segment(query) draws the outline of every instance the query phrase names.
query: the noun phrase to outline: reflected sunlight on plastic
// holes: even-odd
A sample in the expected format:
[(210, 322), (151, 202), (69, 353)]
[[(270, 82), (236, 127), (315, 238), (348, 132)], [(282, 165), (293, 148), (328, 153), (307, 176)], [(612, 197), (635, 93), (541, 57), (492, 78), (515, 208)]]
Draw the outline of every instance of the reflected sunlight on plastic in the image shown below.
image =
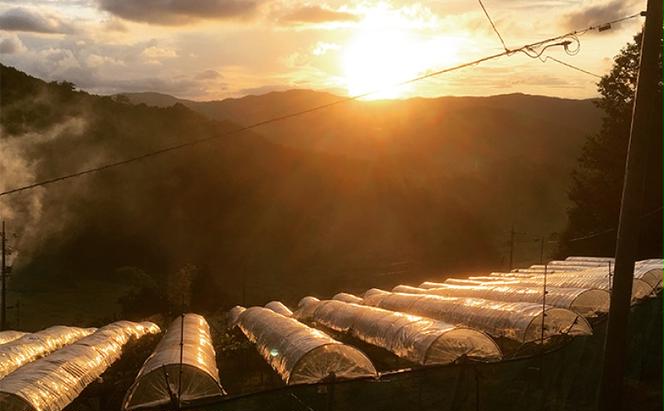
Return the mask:
[(28, 333), (23, 332), (15, 331), (8, 330), (10, 331), (1, 331), (0, 334), (0, 345), (8, 343), (22, 337)]
[(4, 411), (23, 410), (40, 411), (61, 411), (77, 397), (87, 385), (94, 381), (112, 364), (121, 356), (123, 346), (132, 338), (140, 338), (145, 335), (160, 330), (153, 324), (149, 327), (126, 321), (120, 321), (103, 327), (72, 344), (58, 350), (52, 354), (23, 366), (0, 381), (0, 408)]
[[(224, 393), (220, 383), (218, 370), (216, 364), (216, 356), (213, 346), (208, 323), (202, 316), (195, 314), (187, 314), (174, 320), (150, 357), (145, 361), (134, 382), (127, 393), (123, 402), (123, 410), (130, 410), (147, 406), (158, 406), (170, 403), (171, 388), (175, 394), (180, 392), (182, 404), (188, 404), (200, 400), (221, 397)], [(180, 378), (181, 335), (182, 337), (182, 377)], [(172, 388), (166, 385), (167, 377), (169, 383)], [(181, 380), (181, 386), (177, 386)]]
[(287, 317), (263, 307), (252, 307), (243, 311), (239, 316), (237, 324), (250, 341), (255, 344), (260, 354), (287, 384), (316, 383), (328, 377), (332, 372), (338, 379), (349, 379), (361, 377), (375, 377), (377, 373), (369, 358), (358, 350), (333, 339), (321, 331), (310, 327), (293, 318)]
[[(428, 294), (449, 297), (466, 297), (509, 302), (519, 302), (542, 303), (543, 291), (542, 287), (515, 284), (511, 285), (497, 284), (470, 284), (464, 285), (442, 283), (438, 288), (420, 288), (401, 285), (394, 287), (391, 291), (410, 294)], [(599, 289), (573, 288), (564, 288), (549, 286), (547, 290), (546, 301), (547, 305), (573, 310), (588, 318), (607, 313), (609, 306), (610, 295), (607, 290)]]
[[(588, 260), (553, 260), (546, 266), (547, 278), (547, 284), (555, 287), (597, 289), (610, 290), (612, 285), (612, 270), (613, 259), (609, 258), (585, 257), (569, 257)], [(636, 262), (635, 266), (632, 296), (632, 302), (635, 303), (656, 293), (662, 289), (662, 280), (664, 276), (664, 272), (661, 260), (657, 259)], [(489, 276), (477, 276), (469, 277), (469, 280), (478, 282), (478, 284), (490, 284), (494, 281), (503, 281), (507, 278), (511, 283), (526, 286), (543, 286), (545, 266), (538, 264), (524, 269), (518, 269), (508, 273), (493, 273)], [(459, 280), (448, 279), (444, 283), (451, 284), (460, 284)], [(438, 288), (427, 285), (423, 288)]]
[[(495, 301), (476, 298), (448, 297), (427, 294), (381, 293), (374, 292), (363, 300), (365, 304), (396, 311), (401, 311), (436, 319), (453, 324), (461, 324), (483, 331), (496, 338), (502, 337), (514, 340), (521, 343), (538, 342), (541, 332), (541, 323), (534, 321), (543, 312), (541, 303)], [(592, 335), (592, 329), (586, 320), (579, 314), (567, 309), (545, 306), (545, 329), (544, 337), (547, 338), (558, 335)]]
[(96, 329), (84, 329), (75, 327), (55, 326), (38, 332), (26, 335), (0, 346), (0, 379), (25, 364), (35, 360), (92, 333)]
[[(335, 300), (308, 303), (317, 305), (315, 309), (309, 309), (305, 312), (312, 312), (311, 320), (335, 331), (346, 333), (365, 342), (385, 349), (398, 356), (420, 365), (439, 364), (448, 364), (465, 357), (488, 361), (494, 361), (502, 359), (502, 354), (496, 343), (487, 335), (479, 331), (464, 327), (460, 327), (416, 315), (397, 312)], [(296, 316), (305, 310), (296, 312)]]

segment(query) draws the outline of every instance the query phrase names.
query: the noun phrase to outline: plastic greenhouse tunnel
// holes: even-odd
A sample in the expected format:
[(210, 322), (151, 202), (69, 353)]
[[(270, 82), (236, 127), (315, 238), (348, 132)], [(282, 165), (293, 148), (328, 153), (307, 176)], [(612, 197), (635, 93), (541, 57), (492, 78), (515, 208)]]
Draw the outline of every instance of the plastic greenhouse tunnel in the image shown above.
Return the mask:
[[(548, 306), (544, 307), (540, 304), (521, 302), (503, 302), (476, 298), (444, 297), (435, 295), (394, 293), (383, 292), (364, 297), (365, 304), (440, 320), (454, 324), (462, 324), (483, 331), (496, 338), (503, 337), (522, 343), (540, 343), (542, 336), (545, 340), (558, 335), (580, 336), (592, 334), (592, 329), (587, 320), (579, 314), (567, 309)], [(545, 313), (543, 322), (541, 316)]]
[(271, 301), (265, 305), (265, 308), (267, 308), (279, 314), (289, 317), (293, 315), (293, 313), (289, 308), (279, 301)]
[[(608, 261), (601, 262), (585, 261), (555, 260), (550, 262), (546, 267), (547, 271), (552, 273), (565, 275), (572, 273), (577, 276), (595, 276), (599, 277), (610, 278), (613, 271), (613, 258)], [(646, 282), (651, 288), (651, 292), (661, 290), (664, 277), (664, 271), (662, 263), (659, 263), (660, 260), (643, 260), (635, 263), (634, 278)], [(533, 265), (527, 269), (518, 269), (519, 273), (542, 274), (545, 269), (544, 265)]]
[(0, 377), (1, 379), (20, 367), (93, 333), (95, 329), (84, 329), (75, 327), (59, 326), (54, 326), (35, 333), (25, 335), (8, 343), (4, 344), (0, 347)]
[[(554, 272), (546, 275), (547, 286), (567, 288), (590, 288), (610, 290), (612, 285), (612, 278), (607, 269), (594, 269), (574, 272)], [(634, 278), (632, 289), (632, 301), (635, 302), (651, 296), (655, 291), (654, 287), (642, 279)], [(544, 275), (541, 273), (534, 273), (524, 277), (508, 277), (511, 282), (526, 286), (537, 286), (542, 287), (544, 282)], [(483, 276), (469, 277), (469, 280), (478, 281), (482, 283), (492, 282), (493, 280), (504, 281), (505, 277), (494, 276)]]
[(10, 342), (22, 337), (28, 333), (22, 332), (9, 330), (7, 331), (1, 331), (0, 334), (0, 345), (2, 345)]
[(449, 364), (465, 357), (483, 361), (496, 361), (502, 358), (501, 350), (492, 338), (482, 332), (466, 327), (459, 327), (439, 321), (407, 314), (335, 300), (312, 302), (316, 307), (313, 312), (313, 319), (316, 323), (336, 331), (349, 334), (365, 342), (385, 349), (400, 357), (420, 365)]
[(362, 304), (363, 299), (362, 298), (352, 294), (348, 293), (341, 292), (334, 295), (332, 299), (349, 303)]
[[(660, 259), (650, 259), (635, 262), (634, 277), (645, 281), (658, 290), (662, 289), (664, 278), (664, 260)], [(555, 260), (548, 263), (557, 268), (577, 271), (595, 267), (601, 267), (606, 268), (615, 264), (615, 258), (589, 257), (569, 257), (565, 260)]]
[(202, 316), (195, 314), (185, 314), (174, 320), (152, 354), (146, 360), (125, 397), (122, 410), (135, 410), (169, 406), (176, 408), (195, 405), (200, 402), (220, 398), (224, 393), (220, 383), (216, 362), (216, 358), (208, 324)]
[[(397, 286), (391, 291), (401, 293), (438, 295), (448, 297), (467, 297), (509, 302), (516, 302), (543, 303), (543, 287), (523, 285), (444, 285), (440, 288), (425, 289), (405, 286)], [(608, 312), (610, 301), (610, 294), (607, 290), (597, 289), (547, 287), (546, 304), (551, 306), (569, 309), (577, 312), (585, 317), (594, 317)]]
[(262, 307), (251, 307), (242, 312), (238, 319), (238, 325), (242, 331), (255, 346), (262, 357), (277, 373), (285, 383), (290, 385), (297, 384), (317, 383), (333, 376), (337, 379), (351, 379), (365, 377), (376, 377), (377, 373), (372, 363), (367, 356), (355, 348), (335, 340), (321, 331), (310, 327), (292, 318), (284, 316)]
[(100, 328), (92, 334), (45, 357), (23, 366), (0, 381), (0, 409), (4, 411), (61, 411), (75, 399), (91, 383), (101, 376), (107, 368), (122, 355), (123, 346), (132, 338), (140, 338), (149, 333), (160, 332), (156, 325), (139, 324), (123, 321)]

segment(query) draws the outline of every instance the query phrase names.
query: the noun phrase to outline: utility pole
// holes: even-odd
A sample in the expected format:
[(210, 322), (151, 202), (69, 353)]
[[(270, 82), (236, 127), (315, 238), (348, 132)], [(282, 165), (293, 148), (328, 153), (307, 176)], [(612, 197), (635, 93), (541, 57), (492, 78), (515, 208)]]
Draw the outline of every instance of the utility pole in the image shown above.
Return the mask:
[(658, 98), (656, 92), (661, 76), (658, 63), (658, 57), (661, 47), (663, 5), (661, 0), (648, 0), (645, 26), (643, 33), (639, 71), (635, 96), (625, 174), (616, 244), (615, 264), (603, 364), (603, 371), (599, 396), (599, 411), (622, 410), (624, 374), (628, 347), (628, 325), (635, 256), (638, 237), (646, 171), (644, 167), (648, 153), (650, 143), (652, 138), (662, 138), (662, 130), (655, 131), (650, 127), (661, 113), (652, 110)]
[(6, 312), (7, 308), (6, 299), (6, 279), (7, 275), (6, 256), (6, 239), (5, 220), (2, 221), (1, 244), (2, 249), (1, 254), (0, 268), (1, 274), (1, 292), (0, 315), (0, 330), (7, 330), (6, 317)]

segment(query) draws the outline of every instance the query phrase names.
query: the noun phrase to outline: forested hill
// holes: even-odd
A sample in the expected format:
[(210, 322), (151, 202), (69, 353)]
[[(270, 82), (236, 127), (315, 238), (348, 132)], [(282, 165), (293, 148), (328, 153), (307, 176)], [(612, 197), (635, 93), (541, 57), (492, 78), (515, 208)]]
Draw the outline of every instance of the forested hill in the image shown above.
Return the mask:
[[(225, 137), (224, 132), (278, 109), (295, 108), (286, 104), (265, 108), (256, 96), (256, 114), (212, 119), (180, 104), (164, 108), (129, 104), (123, 99), (94, 96), (75, 90), (72, 84), (49, 84), (3, 65), (0, 69), (1, 104), (0, 189), (6, 189), (141, 154), (168, 145), (219, 135), (217, 140), (117, 168), (1, 198), (0, 211), (17, 237), (13, 241), (17, 254), (10, 298), (21, 298), (26, 327), (95, 319), (102, 315), (111, 316), (124, 308), (126, 318), (165, 310), (184, 294), (194, 310), (204, 312), (240, 303), (264, 303), (266, 298), (283, 298), (288, 302), (307, 294), (321, 295), (413, 280), (424, 270), (442, 273), (496, 268), (505, 256), (502, 244), (512, 221), (525, 230), (547, 232), (563, 225), (567, 177), (585, 133), (597, 124), (592, 110), (583, 111), (588, 130), (568, 118), (565, 112), (524, 116), (488, 99), (434, 112), (415, 109), (426, 100), (386, 103), (357, 102), (342, 111), (334, 110), (307, 118), (308, 123), (291, 122), (275, 129)], [(321, 150), (295, 142), (308, 140), (339, 143), (339, 150)], [(395, 262), (409, 262), (408, 270), (388, 268)], [(488, 121), (478, 121), (479, 110), (494, 114)], [(395, 112), (391, 124), (381, 126), (389, 112)], [(279, 136), (291, 136), (291, 142), (283, 145)], [(179, 285), (183, 277), (191, 279), (183, 290)], [(399, 103), (414, 107), (403, 112)], [(343, 134), (352, 127), (354, 135)]]
[[(407, 176), (418, 186), (435, 191), (443, 188), (437, 180), (443, 178), (455, 181), (454, 190), (447, 190), (447, 197), (460, 196), (461, 200), (488, 201), (490, 205), (482, 211), (492, 222), (509, 226), (513, 220), (518, 230), (538, 235), (561, 231), (566, 221), (567, 195), (571, 172), (577, 161), (585, 138), (598, 130), (602, 114), (590, 100), (575, 100), (519, 94), (485, 97), (448, 97), (385, 101), (354, 101), (261, 127), (257, 130), (270, 141), (308, 151), (330, 153), (381, 164), (389, 164), (396, 172)], [(156, 93), (141, 93), (124, 95), (132, 102), (165, 107), (178, 102), (213, 119), (231, 121), (244, 126), (336, 101), (342, 98), (328, 93), (305, 90), (291, 90), (241, 98), (207, 102), (194, 102)], [(482, 206), (474, 203), (473, 209)]]
[[(583, 141), (578, 137), (598, 130), (602, 115), (591, 100), (577, 100), (519, 94), (509, 94), (486, 97), (448, 97), (377, 101), (353, 101), (295, 118), (262, 126), (260, 132), (268, 138), (283, 144), (353, 156), (371, 157), (388, 146), (397, 151), (422, 145), (424, 139), (436, 139), (439, 146), (433, 146), (431, 141), (427, 141), (426, 150), (450, 145), (449, 139), (478, 137), (478, 134), (497, 142), (512, 143), (519, 137), (536, 133), (539, 137), (523, 141), (525, 151), (544, 145), (555, 154), (566, 153), (571, 146), (575, 151)], [(159, 107), (166, 107), (180, 103), (215, 120), (228, 120), (245, 126), (265, 120), (337, 101), (343, 98), (332, 94), (307, 90), (292, 90), (281, 92), (273, 92), (263, 95), (204, 102), (192, 101), (158, 93), (131, 93), (123, 95), (133, 103)], [(541, 140), (554, 135), (553, 142)], [(495, 155), (504, 154), (499, 149)]]

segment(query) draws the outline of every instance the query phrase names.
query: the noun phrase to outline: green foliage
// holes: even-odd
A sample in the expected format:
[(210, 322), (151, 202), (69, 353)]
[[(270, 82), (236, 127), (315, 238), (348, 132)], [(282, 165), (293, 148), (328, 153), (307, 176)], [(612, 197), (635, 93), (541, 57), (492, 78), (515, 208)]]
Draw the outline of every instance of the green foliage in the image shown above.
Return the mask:
[[(603, 77), (598, 84), (598, 90), (603, 97), (596, 103), (604, 112), (601, 130), (587, 139), (576, 169), (573, 173), (569, 196), (573, 204), (568, 213), (569, 221), (559, 252), (561, 256), (570, 255), (588, 255), (609, 256), (614, 254), (616, 232), (608, 230), (617, 227), (627, 151), (629, 140), (632, 110), (638, 74), (641, 43), (641, 34), (637, 34), (633, 41), (626, 45), (615, 59), (611, 72)], [(657, 120), (651, 131), (651, 148), (647, 168), (646, 195), (643, 203), (644, 217), (642, 221), (642, 233), (639, 243), (639, 256), (643, 258), (662, 255), (662, 211), (654, 211), (662, 206), (662, 84), (661, 80), (652, 86), (658, 89), (657, 101), (645, 102)], [(603, 230), (607, 232), (586, 239), (574, 240)], [(660, 73), (662, 68), (660, 55)]]

